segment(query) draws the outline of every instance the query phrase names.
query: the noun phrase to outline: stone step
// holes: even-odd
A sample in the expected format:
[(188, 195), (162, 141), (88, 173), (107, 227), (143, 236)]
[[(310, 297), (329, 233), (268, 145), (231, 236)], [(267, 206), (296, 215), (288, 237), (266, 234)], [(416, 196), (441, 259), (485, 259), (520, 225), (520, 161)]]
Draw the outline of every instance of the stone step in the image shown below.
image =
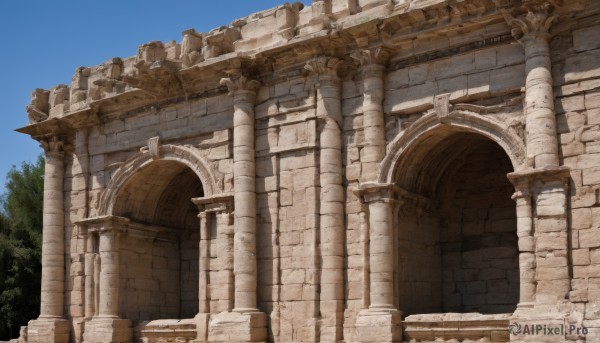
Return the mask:
[(491, 315), (476, 313), (446, 313), (442, 314), (426, 314), (412, 315), (405, 318), (403, 322), (404, 334), (404, 340), (412, 342), (441, 342), (445, 341), (458, 342), (510, 342), (510, 336), (508, 331), (510, 314), (491, 314)]

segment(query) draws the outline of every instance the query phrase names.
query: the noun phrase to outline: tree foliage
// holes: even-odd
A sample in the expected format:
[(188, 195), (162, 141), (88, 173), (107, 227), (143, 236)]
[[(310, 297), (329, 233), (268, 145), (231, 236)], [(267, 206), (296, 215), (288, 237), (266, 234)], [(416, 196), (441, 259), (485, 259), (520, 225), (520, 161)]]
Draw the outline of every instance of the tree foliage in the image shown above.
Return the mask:
[(28, 321), (37, 317), (39, 313), (41, 278), (42, 213), (43, 201), (43, 189), (44, 159), (40, 156), (35, 163), (24, 162), (19, 169), (13, 167), (7, 175), (6, 192), (0, 200), (1, 211), (0, 216), (0, 340), (7, 340), (18, 336), (20, 326), (26, 325)]

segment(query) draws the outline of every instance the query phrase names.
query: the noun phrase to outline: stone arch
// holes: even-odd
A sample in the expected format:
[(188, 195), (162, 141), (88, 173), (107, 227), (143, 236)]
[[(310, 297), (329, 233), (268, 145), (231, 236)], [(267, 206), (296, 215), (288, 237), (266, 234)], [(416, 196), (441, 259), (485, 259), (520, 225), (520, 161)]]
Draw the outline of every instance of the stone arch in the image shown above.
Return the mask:
[(204, 157), (199, 154), (197, 150), (191, 147), (172, 145), (162, 145), (157, 148), (157, 153), (151, 151), (147, 149), (143, 149), (117, 169), (107, 187), (100, 197), (99, 216), (109, 215), (113, 215), (114, 206), (121, 190), (131, 176), (154, 161), (158, 160), (179, 162), (192, 170), (198, 177), (203, 186), (204, 196), (208, 197), (222, 192), (222, 187), (219, 181), (210, 168), (208, 162)]
[(515, 172), (523, 170), (527, 167), (526, 148), (523, 141), (512, 127), (495, 119), (483, 116), (473, 112), (462, 110), (455, 110), (442, 117), (435, 111), (429, 112), (417, 120), (405, 131), (396, 137), (389, 146), (387, 154), (381, 164), (377, 181), (383, 183), (394, 183), (401, 162), (414, 146), (418, 145), (421, 139), (427, 134), (445, 127), (453, 130), (478, 134), (490, 139), (500, 145), (510, 159)]

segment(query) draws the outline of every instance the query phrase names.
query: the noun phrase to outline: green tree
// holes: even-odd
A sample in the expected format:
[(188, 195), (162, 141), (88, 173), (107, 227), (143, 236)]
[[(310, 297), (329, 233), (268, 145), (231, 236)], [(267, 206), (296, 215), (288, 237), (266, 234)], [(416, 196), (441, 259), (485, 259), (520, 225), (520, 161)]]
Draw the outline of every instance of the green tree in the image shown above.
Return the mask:
[(26, 325), (28, 321), (37, 317), (39, 313), (41, 278), (42, 213), (43, 203), (43, 191), (44, 159), (40, 156), (35, 164), (24, 162), (19, 169), (13, 167), (7, 175), (6, 192), (0, 200), (1, 209), (0, 216), (0, 340), (6, 340), (18, 336), (20, 326)]

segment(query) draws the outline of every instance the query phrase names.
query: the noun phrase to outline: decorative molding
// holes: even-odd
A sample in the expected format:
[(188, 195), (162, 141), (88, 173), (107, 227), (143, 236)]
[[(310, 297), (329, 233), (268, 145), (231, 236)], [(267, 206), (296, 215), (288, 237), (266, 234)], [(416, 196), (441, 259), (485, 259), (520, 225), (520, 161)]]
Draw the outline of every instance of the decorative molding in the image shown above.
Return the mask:
[(144, 153), (149, 152), (153, 159), (155, 160), (160, 159), (160, 137), (157, 137), (159, 136), (148, 139), (146, 147), (141, 147), (140, 152)]
[(386, 47), (381, 46), (373, 49), (353, 51), (349, 56), (358, 63), (362, 67), (374, 65), (379, 65), (383, 66), (387, 64), (392, 55), (392, 50)]
[(65, 150), (65, 143), (61, 140), (55, 135), (40, 140), (40, 145), (44, 149), (46, 157), (63, 157)]
[(449, 102), (451, 93), (447, 93), (445, 94), (437, 95), (434, 99), (434, 109), (438, 119), (440, 123), (444, 124), (448, 124), (448, 117), (452, 107)]
[(507, 22), (512, 28), (511, 33), (515, 39), (523, 43), (530, 39), (541, 38), (547, 41), (550, 37), (550, 28), (559, 17), (554, 12), (563, 5), (562, 0), (534, 0), (526, 1), (523, 7), (526, 11), (526, 13), (516, 18), (511, 15), (509, 11), (501, 7), (498, 0), (495, 0), (496, 4)]
[(342, 72), (346, 65), (344, 61), (338, 58), (334, 57), (326, 56), (322, 55), (312, 59), (307, 62), (304, 68), (310, 72), (314, 73), (320, 76), (328, 76), (336, 78), (339, 78), (339, 74)]
[(227, 87), (230, 95), (234, 95), (234, 93), (242, 91), (251, 92), (256, 92), (260, 86), (260, 82), (256, 80), (250, 78), (238, 72), (236, 76), (232, 76), (228, 78), (222, 78), (219, 83)]

